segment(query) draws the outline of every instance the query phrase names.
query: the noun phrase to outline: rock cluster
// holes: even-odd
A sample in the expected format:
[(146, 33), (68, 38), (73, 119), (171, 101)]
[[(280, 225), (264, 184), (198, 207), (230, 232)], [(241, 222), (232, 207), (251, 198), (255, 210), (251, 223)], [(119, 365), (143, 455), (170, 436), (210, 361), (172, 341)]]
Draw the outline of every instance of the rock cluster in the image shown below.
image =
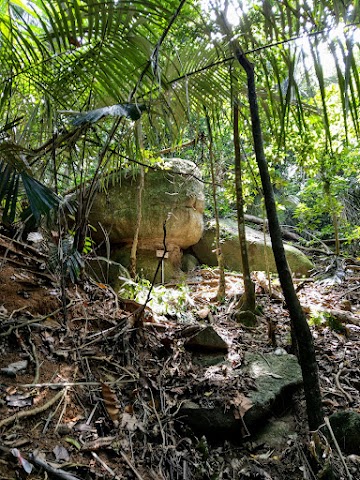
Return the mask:
[[(158, 283), (162, 278), (167, 281), (180, 277), (181, 269), (188, 271), (194, 268), (196, 264), (217, 265), (215, 250), (215, 221), (208, 222), (204, 233), (203, 216), (205, 199), (201, 173), (193, 162), (177, 158), (163, 160), (145, 172), (141, 206), (141, 224), (138, 238), (137, 261), (137, 269), (140, 276), (152, 280), (159, 264), (161, 252), (164, 248), (164, 234), (167, 254), (156, 279)], [(116, 176), (109, 177), (106, 187), (96, 193), (89, 219), (90, 223), (97, 231), (93, 233), (94, 240), (99, 244), (104, 241), (104, 232), (106, 230), (111, 247), (112, 268), (106, 271), (114, 272), (105, 280), (117, 288), (119, 274), (114, 266), (120, 264), (129, 268), (131, 246), (135, 235), (138, 216), (139, 170), (134, 173), (128, 170)], [(251, 270), (276, 272), (270, 237), (247, 227), (246, 232), (249, 258)], [(241, 260), (237, 225), (235, 220), (221, 220), (221, 244), (226, 268), (233, 271), (241, 271)], [(290, 268), (294, 274), (307, 275), (313, 266), (307, 257), (296, 248), (286, 244), (285, 249)], [(182, 252), (191, 246), (192, 257), (188, 251), (184, 257)], [(105, 252), (100, 251), (100, 255), (106, 256)]]

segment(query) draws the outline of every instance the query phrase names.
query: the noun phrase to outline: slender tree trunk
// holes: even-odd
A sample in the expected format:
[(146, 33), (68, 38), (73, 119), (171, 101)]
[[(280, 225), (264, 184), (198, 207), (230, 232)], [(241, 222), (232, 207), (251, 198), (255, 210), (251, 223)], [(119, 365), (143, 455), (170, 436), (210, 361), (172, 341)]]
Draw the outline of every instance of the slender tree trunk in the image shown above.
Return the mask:
[(131, 248), (130, 257), (130, 265), (129, 272), (131, 277), (135, 278), (136, 274), (137, 262), (137, 253), (139, 233), (141, 225), (142, 215), (142, 195), (144, 187), (144, 167), (140, 166), (139, 181), (137, 200), (137, 218), (133, 240)]
[(221, 248), (220, 237), (220, 227), (218, 210), (217, 197), (216, 187), (215, 170), (214, 163), (213, 144), (213, 140), (211, 127), (209, 118), (206, 115), (207, 121), (207, 126), (210, 140), (209, 147), (210, 166), (212, 182), (212, 192), (214, 209), (215, 223), (215, 235), (216, 251), (217, 261), (220, 273), (219, 284), (216, 298), (217, 297), (218, 302), (223, 303), (225, 299), (226, 293), (226, 287), (224, 267), (224, 260)]
[(333, 197), (331, 191), (331, 186), (329, 180), (324, 180), (324, 190), (327, 201), (328, 208), (328, 212), (332, 222), (334, 228), (335, 248), (335, 255), (340, 256), (340, 250), (339, 227), (339, 220), (336, 207), (336, 202)]
[[(249, 312), (247, 321), (251, 323), (255, 321), (254, 310), (255, 312), (255, 289), (251, 277), (246, 241), (246, 237), (244, 213), (244, 207), (242, 183), (241, 153), (240, 149), (239, 132), (239, 122), (238, 101), (235, 97), (233, 108), (233, 122), (234, 144), (235, 168), (235, 178), (236, 200), (238, 227), (240, 247), (242, 268), (244, 283), (244, 293), (237, 305), (237, 309), (241, 312)], [(237, 315), (239, 321), (245, 320), (244, 315)]]
[(336, 212), (334, 213), (333, 214), (333, 224), (334, 228), (335, 244), (335, 253), (338, 257), (340, 254), (340, 246), (339, 227), (339, 218)]
[[(134, 236), (131, 248), (130, 257), (130, 263), (129, 272), (131, 277), (135, 278), (136, 274), (137, 262), (137, 255), (138, 241), (142, 218), (142, 196), (144, 188), (144, 177), (145, 175), (143, 166), (140, 166), (138, 192), (136, 209), (137, 207), (137, 219), (136, 223)], [(143, 142), (142, 135), (141, 120), (139, 120), (137, 127), (137, 131), (139, 148), (143, 150)]]
[(273, 189), (266, 160), (264, 151), (260, 119), (256, 91), (254, 68), (238, 46), (235, 46), (234, 50), (237, 59), (247, 74), (248, 96), (250, 107), (254, 148), (262, 183), (272, 245), (277, 268), (287, 307), (290, 315), (299, 353), (299, 360), (302, 372), (307, 409), (308, 420), (310, 430), (315, 430), (324, 422), (316, 358), (313, 340), (306, 318), (296, 294), (287, 262), (281, 234), (281, 230), (277, 214)]

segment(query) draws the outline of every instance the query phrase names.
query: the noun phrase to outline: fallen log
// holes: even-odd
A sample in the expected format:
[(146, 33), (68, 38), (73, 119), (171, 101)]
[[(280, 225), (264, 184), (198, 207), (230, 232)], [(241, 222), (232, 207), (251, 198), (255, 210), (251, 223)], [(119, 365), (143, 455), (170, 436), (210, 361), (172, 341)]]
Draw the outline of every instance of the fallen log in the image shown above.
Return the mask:
[[(281, 229), (283, 238), (297, 242), (301, 241), (303, 239), (299, 235), (293, 232), (282, 226), (281, 225)], [(259, 225), (263, 225), (268, 226), (268, 220), (248, 214), (245, 214), (244, 217), (246, 222), (248, 222)]]

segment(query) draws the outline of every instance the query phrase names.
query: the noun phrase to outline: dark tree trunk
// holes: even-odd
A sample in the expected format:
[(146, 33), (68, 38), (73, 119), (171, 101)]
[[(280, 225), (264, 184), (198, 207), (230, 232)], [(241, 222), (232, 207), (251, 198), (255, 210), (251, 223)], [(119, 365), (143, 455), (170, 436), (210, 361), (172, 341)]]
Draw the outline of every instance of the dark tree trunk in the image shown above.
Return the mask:
[(281, 234), (281, 230), (277, 214), (275, 199), (264, 151), (261, 126), (256, 92), (254, 68), (239, 47), (235, 47), (236, 58), (247, 74), (248, 92), (252, 124), (252, 133), (256, 158), (261, 178), (273, 251), (280, 280), (286, 303), (291, 319), (293, 331), (296, 339), (303, 379), (309, 426), (310, 430), (316, 430), (324, 421), (315, 351), (312, 336), (306, 318), (296, 294), (287, 262)]

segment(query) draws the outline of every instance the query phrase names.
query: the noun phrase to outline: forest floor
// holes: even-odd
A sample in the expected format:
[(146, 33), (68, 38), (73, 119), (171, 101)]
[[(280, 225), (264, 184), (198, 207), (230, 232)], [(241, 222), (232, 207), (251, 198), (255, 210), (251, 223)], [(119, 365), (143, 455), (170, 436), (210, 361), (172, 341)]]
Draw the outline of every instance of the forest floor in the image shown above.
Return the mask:
[[(209, 440), (191, 431), (176, 414), (184, 401), (205, 398), (221, 400), (225, 411), (235, 407), (239, 392), (245, 395), (253, 386), (247, 377), (233, 382), (230, 371), (242, 364), (246, 352), (272, 353), (277, 347), (289, 351), (291, 338), (288, 312), (284, 307), (280, 291), (274, 286), (270, 296), (263, 274), (255, 274), (257, 300), (262, 312), (255, 327), (243, 327), (231, 318), (236, 296), (242, 289), (241, 274), (226, 273), (227, 299), (223, 306), (215, 301), (218, 278), (216, 270), (204, 269), (193, 272), (180, 287), (162, 287), (156, 305), (146, 307), (140, 322), (136, 323), (139, 304), (119, 297), (107, 286), (88, 279), (81, 285), (68, 285), (66, 291), (66, 313), (62, 308), (61, 288), (55, 280), (39, 268), (40, 262), (33, 251), (19, 246), (6, 248), (3, 237), (0, 266), (0, 480), (20, 479), (38, 480), (47, 478), (78, 479), (251, 479), (280, 480), (328, 478), (360, 479), (360, 456), (339, 452), (322, 434), (310, 435), (307, 429), (304, 399), (300, 388), (268, 421), (283, 420), (285, 427), (272, 442), (254, 436), (228, 439), (219, 437), (216, 431)], [(320, 281), (312, 279), (296, 281), (299, 297), (307, 312), (312, 312), (312, 331), (316, 348), (325, 415), (346, 409), (360, 412), (360, 280), (358, 268), (343, 264), (343, 275)], [(209, 368), (193, 362), (192, 354), (183, 346), (189, 330), (210, 324), (229, 345), (225, 366)], [(336, 476), (328, 477), (320, 469), (326, 464), (332, 464)], [(331, 323), (329, 311), (333, 312), (338, 321)]]

